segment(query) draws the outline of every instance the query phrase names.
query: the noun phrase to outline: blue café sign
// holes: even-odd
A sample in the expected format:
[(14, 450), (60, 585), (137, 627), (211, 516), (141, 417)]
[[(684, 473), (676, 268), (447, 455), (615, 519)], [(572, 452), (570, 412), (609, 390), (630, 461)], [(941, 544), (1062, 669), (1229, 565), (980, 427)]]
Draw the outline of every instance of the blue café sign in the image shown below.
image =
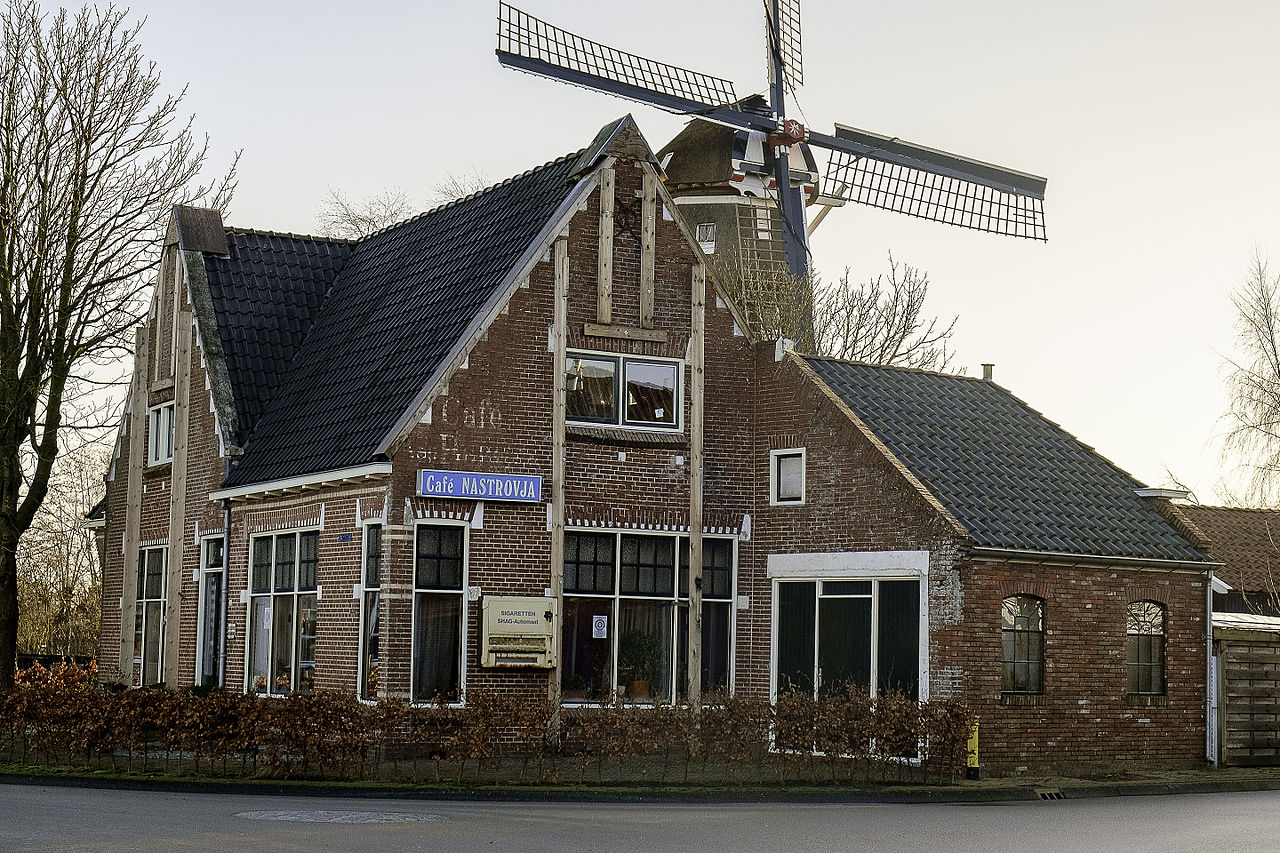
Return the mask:
[(429, 470), (421, 470), (418, 485), (418, 494), (423, 496), (462, 499), (473, 499), (497, 501), (536, 502), (541, 501), (541, 476), (536, 476)]

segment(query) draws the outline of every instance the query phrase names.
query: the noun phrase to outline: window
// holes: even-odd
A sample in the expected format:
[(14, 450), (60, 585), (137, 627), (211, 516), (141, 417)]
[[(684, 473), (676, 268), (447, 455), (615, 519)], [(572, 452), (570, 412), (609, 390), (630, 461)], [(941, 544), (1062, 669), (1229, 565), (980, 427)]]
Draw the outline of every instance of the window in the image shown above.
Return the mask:
[(417, 701), (459, 700), (462, 694), (463, 634), (465, 613), (464, 592), (466, 527), (459, 525), (424, 525), (416, 527), (414, 615), (413, 619), (412, 700)]
[(1002, 691), (1007, 693), (1040, 694), (1044, 692), (1044, 611), (1042, 599), (1026, 595), (1016, 595), (1005, 598), (1002, 603), (1002, 636), (1003, 650)]
[(699, 223), (696, 227), (696, 239), (704, 253), (711, 254), (715, 253), (716, 231), (716, 227), (715, 223)]
[(147, 686), (161, 683), (163, 678), (163, 632), (166, 585), (167, 547), (140, 549), (138, 567), (135, 624), (134, 661), (138, 668), (134, 680), (134, 686)]
[(283, 694), (293, 691), (307, 694), (314, 686), (318, 588), (317, 581), (318, 553), (318, 531), (259, 537), (252, 539), (250, 617), (250, 689), (256, 693)]
[(377, 699), (379, 690), (380, 664), (380, 631), (379, 608), (381, 580), (382, 536), (382, 524), (366, 524), (364, 528), (363, 585), (362, 598), (360, 647), (359, 696), (363, 699)]
[(819, 696), (829, 695), (854, 685), (864, 687), (873, 697), (893, 690), (919, 699), (920, 580), (916, 579), (859, 579), (780, 581), (777, 585), (777, 628), (776, 685), (779, 693), (795, 690)]
[[(687, 686), (688, 572), (688, 537), (616, 533), (570, 532), (565, 535), (564, 593), (565, 601), (561, 648), (562, 693), (565, 700), (603, 700), (615, 695), (638, 701), (668, 701), (685, 694)], [(702, 683), (706, 691), (729, 687), (734, 554), (732, 538), (703, 537)]]
[(770, 505), (802, 505), (805, 501), (805, 461), (806, 453), (804, 447), (770, 451)]
[(570, 353), (566, 361), (567, 416), (570, 421), (650, 428), (679, 429), (680, 384), (681, 364), (675, 361), (657, 361), (618, 356), (601, 356)]
[(1153, 601), (1138, 601), (1129, 603), (1127, 609), (1127, 656), (1128, 692), (1132, 694), (1161, 695), (1165, 693), (1165, 606)]
[(174, 421), (175, 405), (170, 403), (149, 410), (148, 464), (156, 464), (171, 461), (173, 457), (174, 447), (175, 419)]
[(224, 541), (222, 536), (203, 539), (201, 545), (202, 551), (198, 598), (197, 647), (196, 684), (208, 686), (220, 686), (222, 682), (223, 633), (225, 622), (225, 574)]

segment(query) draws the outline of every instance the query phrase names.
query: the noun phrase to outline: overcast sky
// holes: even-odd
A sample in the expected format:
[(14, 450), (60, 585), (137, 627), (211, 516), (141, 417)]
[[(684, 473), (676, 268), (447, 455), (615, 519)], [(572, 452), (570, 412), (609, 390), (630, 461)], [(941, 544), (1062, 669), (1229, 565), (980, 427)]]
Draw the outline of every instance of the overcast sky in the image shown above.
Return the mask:
[[(1047, 244), (983, 234), (867, 208), (834, 210), (813, 237), (815, 265), (830, 278), (849, 266), (858, 278), (883, 271), (887, 254), (928, 271), (932, 284), (928, 311), (959, 318), (955, 340), (959, 363), (980, 376), (982, 362), (995, 362), (995, 380), (1144, 482), (1166, 484), (1166, 467), (1210, 504), (1227, 470), (1219, 459), (1225, 357), (1233, 350), (1229, 292), (1239, 283), (1255, 250), (1280, 260), (1278, 139), (1275, 57), (1280, 5), (1273, 2), (1146, 0), (901, 0), (895, 3), (806, 1), (801, 8), (806, 82), (797, 99), (809, 126), (829, 132), (840, 122), (1047, 177)], [(212, 139), (215, 164), (245, 150), (231, 224), (273, 230), (314, 233), (316, 211), (331, 187), (356, 198), (398, 186), (427, 204), (430, 187), (447, 173), (481, 172), (495, 182), (581, 147), (609, 120), (632, 111), (655, 150), (680, 128), (682, 119), (636, 104), (504, 69), (494, 60), (496, 3), (225, 1), (215, 5), (149, 1), (132, 3), (133, 14), (148, 17), (141, 41), (171, 87), (189, 82), (186, 105)], [(766, 87), (761, 3), (750, 0), (649, 0), (523, 0), (525, 11), (615, 47), (732, 79), (740, 96)]]

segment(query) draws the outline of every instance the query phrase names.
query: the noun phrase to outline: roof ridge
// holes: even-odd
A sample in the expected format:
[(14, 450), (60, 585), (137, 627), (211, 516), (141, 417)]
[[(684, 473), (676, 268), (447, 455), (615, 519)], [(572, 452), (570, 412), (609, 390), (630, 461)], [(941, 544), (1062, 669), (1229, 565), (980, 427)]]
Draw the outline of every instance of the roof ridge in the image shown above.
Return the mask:
[(449, 201), (400, 221), (383, 227), (352, 242), (360, 242), (400, 227), (420, 220), (426, 217), (459, 205), (496, 190), (573, 158), (579, 157), (587, 149), (583, 148), (549, 161), (469, 194)]
[[(855, 359), (842, 358), (815, 354), (805, 354), (800, 357), (807, 359), (814, 359), (838, 363), (862, 366), (883, 370), (888, 370), (943, 377), (969, 381), (990, 381), (974, 376), (900, 365), (887, 365)], [(1002, 387), (995, 383), (990, 383), (996, 387)]]
[(240, 227), (227, 225), (225, 229), (226, 233), (308, 240), (320, 242), (324, 242), (354, 244), (359, 241), (353, 239), (333, 236), (307, 234)]
[(1233, 512), (1268, 513), (1280, 513), (1280, 508), (1254, 507), (1237, 507), (1213, 505), (1194, 503), (1196, 504), (1180, 504), (1178, 507), (1186, 509), (1198, 509), (1217, 510)]

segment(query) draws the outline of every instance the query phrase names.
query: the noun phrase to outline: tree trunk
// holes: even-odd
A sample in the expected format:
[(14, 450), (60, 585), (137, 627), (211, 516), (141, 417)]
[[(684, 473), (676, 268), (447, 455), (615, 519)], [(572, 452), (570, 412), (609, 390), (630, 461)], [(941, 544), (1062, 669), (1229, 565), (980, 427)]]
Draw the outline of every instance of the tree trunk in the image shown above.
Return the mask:
[(16, 647), (18, 620), (17, 579), (17, 552), (18, 536), (5, 525), (0, 523), (0, 690), (7, 690), (13, 687), (16, 663)]

